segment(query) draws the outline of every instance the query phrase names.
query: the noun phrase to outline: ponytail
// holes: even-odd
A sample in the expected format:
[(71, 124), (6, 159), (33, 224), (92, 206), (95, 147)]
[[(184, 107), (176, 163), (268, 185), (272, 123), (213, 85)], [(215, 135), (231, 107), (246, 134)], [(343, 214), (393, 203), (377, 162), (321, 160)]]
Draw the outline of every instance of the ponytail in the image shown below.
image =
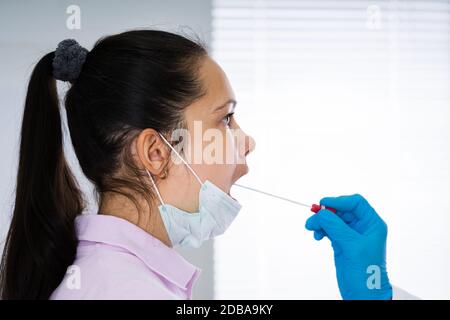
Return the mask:
[(44, 56), (38, 63), (32, 73), (28, 87), (22, 123), (20, 149), (14, 211), (4, 248), (0, 270), (0, 298), (5, 299), (47, 299), (62, 280), (69, 265), (73, 263), (76, 253), (77, 242), (74, 223), (75, 217), (82, 212), (83, 206), (82, 196), (75, 179), (68, 166), (63, 153), (63, 139), (59, 106), (55, 80), (52, 71), (52, 62), (56, 53), (52, 52)]

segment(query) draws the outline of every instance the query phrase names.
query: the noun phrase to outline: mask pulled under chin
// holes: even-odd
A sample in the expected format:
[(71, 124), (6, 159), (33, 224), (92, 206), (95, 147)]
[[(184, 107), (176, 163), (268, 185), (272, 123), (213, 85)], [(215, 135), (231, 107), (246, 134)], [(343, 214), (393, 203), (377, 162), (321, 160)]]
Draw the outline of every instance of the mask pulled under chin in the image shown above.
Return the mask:
[(164, 204), (159, 206), (159, 210), (163, 221), (171, 242), (173, 246), (185, 246), (197, 248), (201, 246), (204, 241), (211, 239), (224, 233), (231, 224), (239, 212), (242, 206), (234, 199), (219, 188), (209, 181), (205, 181), (205, 183), (201, 186), (199, 194), (199, 207), (198, 212), (193, 213), (184, 211), (169, 204)]

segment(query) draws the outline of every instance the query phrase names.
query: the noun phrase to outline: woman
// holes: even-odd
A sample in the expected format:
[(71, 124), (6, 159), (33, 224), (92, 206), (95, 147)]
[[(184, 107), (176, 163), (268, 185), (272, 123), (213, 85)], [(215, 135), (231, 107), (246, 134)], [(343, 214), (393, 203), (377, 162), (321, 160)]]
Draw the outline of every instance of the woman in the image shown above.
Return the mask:
[[(202, 45), (179, 35), (161, 31), (142, 30), (122, 33), (100, 39), (89, 53), (72, 39), (62, 41), (54, 52), (46, 54), (35, 67), (29, 83), (23, 118), (16, 196), (14, 212), (3, 255), (1, 270), (1, 297), (8, 299), (189, 299), (199, 270), (181, 257), (172, 247), (176, 245), (199, 246), (202, 242), (224, 232), (239, 211), (241, 205), (228, 194), (233, 183), (248, 171), (244, 158), (254, 149), (254, 141), (241, 130), (233, 114), (235, 105), (234, 93), (223, 71), (210, 57)], [(316, 240), (328, 236), (335, 250), (338, 281), (343, 298), (390, 299), (392, 294), (384, 262), (385, 254), (386, 226), (361, 196), (322, 199), (322, 204), (338, 209), (337, 215), (323, 209), (307, 221), (307, 228), (315, 231)], [(84, 207), (83, 197), (64, 157), (61, 121), (55, 79), (71, 83), (64, 100), (71, 140), (82, 171), (95, 186), (99, 201), (99, 212), (95, 215), (81, 215)], [(210, 158), (219, 154), (230, 161), (197, 161), (193, 145), (200, 143), (200, 156), (208, 147), (202, 137), (208, 132), (227, 141), (216, 144)], [(379, 288), (366, 289), (366, 264), (379, 265)], [(372, 234), (361, 239), (365, 231)]]

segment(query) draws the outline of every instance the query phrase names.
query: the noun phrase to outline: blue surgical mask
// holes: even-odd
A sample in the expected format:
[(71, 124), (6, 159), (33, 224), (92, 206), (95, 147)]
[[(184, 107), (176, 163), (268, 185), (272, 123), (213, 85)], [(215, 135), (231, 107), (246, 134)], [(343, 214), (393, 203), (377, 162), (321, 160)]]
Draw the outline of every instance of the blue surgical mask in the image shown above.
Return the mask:
[(237, 215), (241, 208), (240, 204), (230, 196), (208, 180), (203, 183), (196, 173), (190, 166), (161, 134), (160, 135), (165, 142), (187, 167), (201, 185), (199, 193), (199, 207), (198, 212), (193, 213), (182, 210), (164, 202), (160, 193), (152, 177), (148, 171), (146, 171), (151, 181), (161, 203), (159, 210), (164, 224), (171, 242), (173, 246), (185, 246), (198, 248), (205, 241), (213, 238), (224, 233)]

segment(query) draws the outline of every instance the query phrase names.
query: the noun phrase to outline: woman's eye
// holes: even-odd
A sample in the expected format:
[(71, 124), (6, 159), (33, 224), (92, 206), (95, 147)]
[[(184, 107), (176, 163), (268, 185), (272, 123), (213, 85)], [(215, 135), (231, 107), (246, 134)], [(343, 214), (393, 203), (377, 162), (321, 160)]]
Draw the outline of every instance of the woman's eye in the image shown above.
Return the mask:
[(226, 115), (223, 119), (224, 122), (226, 126), (229, 126), (230, 123), (234, 113), (230, 113)]

